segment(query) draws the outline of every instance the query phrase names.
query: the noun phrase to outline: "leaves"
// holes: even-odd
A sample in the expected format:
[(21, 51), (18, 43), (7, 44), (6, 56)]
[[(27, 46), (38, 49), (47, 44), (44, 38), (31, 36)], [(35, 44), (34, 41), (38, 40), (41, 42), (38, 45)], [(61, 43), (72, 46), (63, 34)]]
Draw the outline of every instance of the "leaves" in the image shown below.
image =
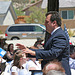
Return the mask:
[(14, 8), (17, 16), (24, 16), (25, 15), (24, 12), (23, 13), (20, 9), (16, 9)]
[(42, 9), (35, 6), (33, 7), (32, 7), (28, 10), (31, 11), (30, 16), (29, 14), (30, 18), (25, 18), (26, 23), (37, 23), (44, 24), (45, 20), (45, 15), (47, 11), (47, 9), (42, 10)]

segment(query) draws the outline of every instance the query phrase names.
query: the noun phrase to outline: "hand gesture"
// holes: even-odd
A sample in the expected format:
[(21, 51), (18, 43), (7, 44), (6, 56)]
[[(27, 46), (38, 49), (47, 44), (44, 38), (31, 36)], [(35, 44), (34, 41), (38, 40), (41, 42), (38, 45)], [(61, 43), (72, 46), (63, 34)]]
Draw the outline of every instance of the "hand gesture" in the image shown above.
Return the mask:
[(17, 48), (21, 49), (25, 49), (26, 47), (24, 45), (20, 44), (16, 44)]
[(35, 55), (35, 51), (33, 51), (27, 48), (23, 49), (22, 49), (24, 53), (33, 55), (34, 57)]

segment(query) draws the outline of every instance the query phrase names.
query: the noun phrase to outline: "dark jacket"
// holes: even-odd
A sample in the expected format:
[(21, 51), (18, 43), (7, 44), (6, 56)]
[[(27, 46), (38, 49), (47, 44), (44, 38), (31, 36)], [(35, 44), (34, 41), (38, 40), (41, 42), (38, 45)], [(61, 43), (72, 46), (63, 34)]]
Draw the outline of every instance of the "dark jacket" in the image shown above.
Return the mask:
[(45, 45), (45, 46), (44, 50), (36, 50), (36, 59), (43, 59), (42, 63), (41, 61), (42, 67), (43, 69), (44, 65), (48, 63), (48, 62), (54, 60), (52, 59), (56, 59), (61, 62), (63, 67), (64, 67), (65, 70), (67, 75), (71, 75), (70, 71), (69, 62), (69, 56), (70, 50), (69, 41), (63, 30), (60, 28), (54, 32), (52, 36), (51, 34), (51, 36)]
[(56, 30), (46, 43), (44, 47), (46, 47), (42, 50), (38, 49), (40, 50), (35, 50), (36, 52), (36, 59), (38, 60), (39, 59), (43, 59), (41, 62), (42, 67), (43, 69), (44, 65), (53, 60), (56, 59), (62, 63), (62, 65), (64, 68), (67, 75), (71, 75), (69, 64), (69, 56), (70, 50), (69, 41), (63, 30), (60, 28)]

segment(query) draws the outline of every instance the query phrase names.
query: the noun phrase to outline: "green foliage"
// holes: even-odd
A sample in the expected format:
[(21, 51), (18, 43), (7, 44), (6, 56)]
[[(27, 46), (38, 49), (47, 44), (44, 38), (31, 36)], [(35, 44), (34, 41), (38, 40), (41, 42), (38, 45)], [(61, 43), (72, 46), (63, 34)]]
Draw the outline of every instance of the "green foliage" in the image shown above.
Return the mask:
[(74, 36), (75, 31), (71, 31), (69, 28), (68, 33), (70, 37), (73, 36)]
[(2, 30), (1, 32), (0, 30), (0, 34), (3, 34)]
[(13, 3), (16, 3), (14, 2), (19, 3), (28, 3), (30, 1), (28, 0), (12, 0)]
[(29, 16), (31, 16), (27, 18), (27, 16), (25, 19), (26, 23), (37, 23), (44, 24), (45, 22), (45, 15), (47, 11), (47, 9), (42, 10), (42, 9), (35, 6), (36, 7), (32, 7), (31, 6), (30, 11), (32, 11)]
[(14, 8), (17, 16), (24, 16), (25, 15), (24, 12), (20, 11), (23, 10), (21, 8), (19, 9)]
[(35, 3), (35, 1), (31, 1), (31, 3)]
[[(31, 0), (31, 3), (35, 3), (35, 0)], [(38, 1), (40, 0), (36, 0)]]

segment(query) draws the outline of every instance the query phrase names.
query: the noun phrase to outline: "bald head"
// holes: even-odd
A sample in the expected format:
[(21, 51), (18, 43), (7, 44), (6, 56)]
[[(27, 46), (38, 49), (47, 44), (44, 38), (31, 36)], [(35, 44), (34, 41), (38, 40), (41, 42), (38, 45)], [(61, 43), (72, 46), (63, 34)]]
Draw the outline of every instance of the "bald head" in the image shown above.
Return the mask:
[(65, 73), (65, 71), (60, 62), (56, 61), (52, 61), (48, 63), (48, 65), (47, 63), (43, 69), (43, 75), (46, 75), (49, 71), (53, 70), (60, 71), (64, 73)]

